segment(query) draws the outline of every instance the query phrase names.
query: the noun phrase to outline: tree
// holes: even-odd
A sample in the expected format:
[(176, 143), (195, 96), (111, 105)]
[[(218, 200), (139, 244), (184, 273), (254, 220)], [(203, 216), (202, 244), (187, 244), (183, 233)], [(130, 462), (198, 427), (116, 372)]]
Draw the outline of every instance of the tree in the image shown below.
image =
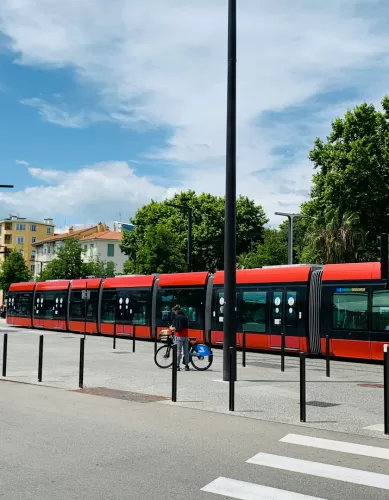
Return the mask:
[(358, 214), (347, 212), (343, 214), (339, 210), (327, 209), (322, 217), (315, 219), (307, 235), (306, 255), (316, 263), (342, 263), (358, 261), (358, 256), (365, 242), (366, 234), (361, 228)]
[(85, 274), (88, 276), (92, 276), (104, 278), (110, 277), (114, 277), (116, 273), (116, 266), (114, 262), (110, 261), (104, 261), (97, 257), (93, 261), (84, 263), (85, 269)]
[(287, 264), (288, 260), (287, 243), (287, 233), (276, 229), (266, 228), (264, 231), (264, 240), (262, 244), (259, 244), (254, 252), (243, 254), (239, 257), (238, 262), (240, 268), (259, 268), (265, 266), (280, 265)]
[(376, 110), (374, 106), (365, 103), (346, 113), (344, 118), (337, 118), (332, 124), (332, 130), (325, 143), (317, 137), (309, 156), (317, 171), (313, 177), (313, 185), (311, 191), (311, 199), (302, 206), (302, 212), (317, 221), (327, 209), (338, 210), (339, 218), (348, 213), (359, 217), (360, 229), (369, 234), (364, 245), (360, 250), (359, 259), (364, 260), (376, 259), (378, 251), (376, 247), (377, 235), (381, 232), (386, 232), (389, 224), (389, 97), (385, 96), (382, 102), (383, 111)]
[(48, 280), (59, 279), (68, 280), (82, 278), (86, 278), (88, 275), (88, 265), (85, 265), (82, 258), (83, 250), (80, 241), (74, 238), (66, 238), (63, 243), (56, 252), (55, 258), (48, 263), (41, 273), (40, 280)]
[[(194, 191), (188, 191), (175, 195), (172, 199), (161, 202), (152, 201), (138, 210), (131, 222), (136, 228), (132, 231), (124, 232), (120, 246), (122, 250), (129, 258), (130, 262), (125, 269), (133, 268), (135, 261), (138, 272), (140, 272), (140, 263), (146, 260), (148, 272), (157, 272), (158, 267), (169, 268), (171, 273), (182, 269), (182, 262), (186, 262), (188, 221), (187, 214), (180, 209), (169, 206), (169, 203), (192, 208), (193, 231), (192, 262), (192, 271), (224, 269), (224, 213), (225, 203), (224, 198), (206, 194), (196, 195)], [(252, 240), (256, 243), (263, 241), (263, 227), (267, 220), (264, 212), (261, 206), (257, 205), (246, 197), (240, 196), (237, 200), (237, 255), (247, 252)], [(160, 245), (170, 247), (169, 264), (165, 263), (166, 253), (159, 252), (150, 261), (147, 247), (148, 243), (152, 245), (154, 253), (156, 248), (161, 249)], [(161, 243), (153, 243), (155, 239)], [(152, 229), (158, 226), (158, 230)], [(154, 267), (150, 267), (151, 262)]]
[(12, 283), (25, 282), (30, 281), (32, 278), (31, 274), (26, 264), (23, 256), (21, 252), (17, 250), (12, 250), (8, 255), (6, 259), (2, 262), (0, 272), (0, 288), (6, 293)]
[(184, 257), (180, 249), (180, 242), (178, 237), (173, 228), (168, 227), (162, 223), (158, 223), (157, 225), (148, 227), (143, 236), (143, 245), (138, 248), (133, 260), (128, 260), (124, 266), (124, 272), (131, 274), (144, 274), (161, 273), (184, 272), (188, 268)]

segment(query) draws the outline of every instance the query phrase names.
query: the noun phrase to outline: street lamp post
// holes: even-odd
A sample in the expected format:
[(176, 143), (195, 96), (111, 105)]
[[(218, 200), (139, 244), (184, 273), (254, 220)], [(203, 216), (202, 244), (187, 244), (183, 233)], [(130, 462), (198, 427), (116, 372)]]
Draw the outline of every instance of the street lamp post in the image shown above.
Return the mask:
[[(226, 139), (226, 185), (225, 208), (225, 237), (224, 260), (224, 313), (223, 328), (224, 332), (223, 347), (223, 380), (227, 382), (231, 378), (236, 381), (236, 263), (236, 57), (237, 51), (236, 44), (236, 16), (237, 4), (236, 0), (228, 0), (228, 64), (227, 87), (227, 116)], [(230, 359), (230, 349), (232, 347), (232, 354)], [(230, 360), (233, 365), (230, 371)]]
[(15, 187), (12, 185), (0, 185), (0, 188), (10, 188), (11, 189)]
[(280, 212), (275, 212), (275, 215), (283, 216), (287, 217), (289, 221), (288, 236), (288, 263), (289, 265), (293, 264), (293, 237), (294, 219), (297, 218), (305, 218), (305, 216), (301, 214), (288, 213)]
[(182, 210), (188, 214), (188, 233), (187, 256), (187, 264), (188, 272), (191, 272), (192, 268), (192, 211), (193, 213), (192, 208), (187, 206), (168, 203), (167, 204), (167, 205), (172, 207), (177, 208)]

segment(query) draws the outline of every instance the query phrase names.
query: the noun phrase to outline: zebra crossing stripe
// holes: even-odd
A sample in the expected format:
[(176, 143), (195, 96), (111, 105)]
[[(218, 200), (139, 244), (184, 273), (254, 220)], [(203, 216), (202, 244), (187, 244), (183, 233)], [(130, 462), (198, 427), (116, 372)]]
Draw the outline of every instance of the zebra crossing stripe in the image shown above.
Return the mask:
[(259, 453), (245, 462), (266, 467), (267, 467), (325, 478), (387, 490), (389, 490), (389, 476), (377, 473), (370, 472), (337, 466), (291, 458), (282, 456), (263, 453)]
[(240, 500), (326, 500), (320, 498), (268, 487), (252, 483), (237, 480), (223, 477), (219, 477), (201, 489), (202, 491)]
[(293, 434), (289, 434), (278, 441), (282, 442), (309, 447), (317, 448), (339, 452), (365, 456), (382, 459), (389, 460), (389, 449), (346, 442), (324, 439), (301, 435)]

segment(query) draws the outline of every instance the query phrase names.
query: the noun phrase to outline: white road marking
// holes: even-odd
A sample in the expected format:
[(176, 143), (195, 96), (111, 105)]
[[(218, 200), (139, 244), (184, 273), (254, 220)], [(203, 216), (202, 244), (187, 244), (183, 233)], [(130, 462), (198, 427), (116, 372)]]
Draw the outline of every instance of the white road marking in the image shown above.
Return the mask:
[(223, 477), (219, 477), (200, 490), (211, 493), (227, 497), (242, 500), (324, 500), (317, 497), (309, 496), (268, 487), (256, 484)]
[(291, 458), (263, 453), (259, 453), (247, 461), (247, 463), (304, 474), (356, 484), (382, 489), (389, 490), (389, 476), (377, 473), (370, 472), (337, 466)]
[(384, 424), (376, 424), (374, 425), (368, 426), (363, 428), (363, 429), (375, 431), (384, 432)]
[(317, 448), (351, 454), (365, 456), (382, 459), (389, 460), (389, 449), (351, 443), (347, 442), (324, 439), (301, 435), (293, 434), (289, 434), (280, 440), (280, 442), (289, 443), (309, 447)]

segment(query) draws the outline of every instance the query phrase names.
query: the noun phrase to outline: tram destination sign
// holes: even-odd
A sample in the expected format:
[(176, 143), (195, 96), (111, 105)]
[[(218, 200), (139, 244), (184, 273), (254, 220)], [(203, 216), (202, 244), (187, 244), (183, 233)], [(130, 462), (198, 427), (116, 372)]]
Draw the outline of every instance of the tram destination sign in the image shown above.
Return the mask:
[(353, 292), (365, 292), (366, 290), (366, 288), (336, 288), (336, 292), (338, 293)]

